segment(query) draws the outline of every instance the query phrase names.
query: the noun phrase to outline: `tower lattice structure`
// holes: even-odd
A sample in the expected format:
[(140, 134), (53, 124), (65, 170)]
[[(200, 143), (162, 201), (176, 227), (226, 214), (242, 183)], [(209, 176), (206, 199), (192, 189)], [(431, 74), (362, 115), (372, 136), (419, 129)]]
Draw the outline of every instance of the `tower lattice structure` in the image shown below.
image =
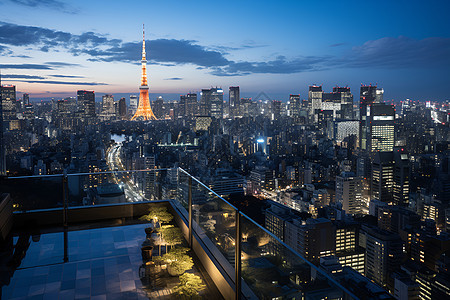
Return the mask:
[(157, 119), (152, 110), (150, 105), (149, 96), (149, 89), (147, 79), (146, 63), (147, 64), (145, 48), (145, 31), (143, 27), (143, 35), (142, 54), (142, 58), (141, 62), (142, 66), (142, 71), (140, 91), (139, 102), (137, 110), (131, 120), (141, 119), (142, 120), (157, 120)]

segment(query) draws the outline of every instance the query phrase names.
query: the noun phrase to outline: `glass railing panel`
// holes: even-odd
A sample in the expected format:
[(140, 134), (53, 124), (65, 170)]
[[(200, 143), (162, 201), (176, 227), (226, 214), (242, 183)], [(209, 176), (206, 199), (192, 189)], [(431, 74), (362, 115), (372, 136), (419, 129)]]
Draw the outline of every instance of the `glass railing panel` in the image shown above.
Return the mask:
[(246, 284), (259, 299), (342, 299), (347, 296), (343, 288), (295, 252), (289, 248), (277, 238), (245, 216), (241, 214), (241, 230), (242, 234), (241, 253), (241, 274)]
[(0, 191), (2, 192), (9, 193), (13, 202), (13, 209), (16, 211), (27, 211), (41, 209), (45, 209), (61, 207), (63, 206), (63, 194), (62, 175), (38, 176), (18, 177), (0, 178)]
[(68, 174), (68, 194), (69, 206), (80, 206), (104, 204), (127, 203), (161, 200), (176, 196), (177, 190), (177, 176), (172, 169), (156, 169), (154, 170), (120, 171), (93, 173), (75, 174)]

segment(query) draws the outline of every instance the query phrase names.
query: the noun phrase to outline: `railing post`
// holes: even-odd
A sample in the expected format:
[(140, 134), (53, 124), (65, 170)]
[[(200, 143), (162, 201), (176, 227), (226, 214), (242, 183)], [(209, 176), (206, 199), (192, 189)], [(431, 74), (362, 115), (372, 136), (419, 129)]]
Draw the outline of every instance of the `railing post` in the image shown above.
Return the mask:
[(240, 300), (241, 298), (241, 235), (242, 237), (241, 230), (241, 217), (239, 211), (240, 210), (236, 210), (236, 218), (235, 216), (236, 222), (235, 221), (236, 225), (235, 252), (235, 298), (236, 300)]
[(189, 220), (189, 245), (192, 249), (193, 243), (192, 245), (193, 239), (193, 233), (192, 228), (193, 222), (193, 218), (192, 213), (193, 215), (192, 206), (192, 177), (190, 176), (188, 176), (188, 202)]
[(63, 221), (64, 241), (64, 262), (68, 262), (68, 198), (68, 179), (66, 171), (65, 171), (63, 175), (62, 180), (63, 188), (62, 186), (63, 192)]

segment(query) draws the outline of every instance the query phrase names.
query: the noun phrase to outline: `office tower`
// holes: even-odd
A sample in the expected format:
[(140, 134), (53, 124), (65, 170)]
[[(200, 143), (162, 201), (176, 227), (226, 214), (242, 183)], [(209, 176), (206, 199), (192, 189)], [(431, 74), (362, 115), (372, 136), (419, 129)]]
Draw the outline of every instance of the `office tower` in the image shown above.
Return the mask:
[(394, 165), (393, 200), (395, 205), (409, 206), (409, 195), (410, 187), (409, 182), (410, 174), (409, 158), (408, 154), (401, 150), (404, 149), (395, 149), (394, 152)]
[(223, 118), (223, 90), (220, 88), (215, 87), (215, 88), (206, 89), (202, 89), (201, 95), (200, 106), (200, 114), (203, 115), (214, 117), (219, 119)]
[(271, 119), (274, 120), (278, 120), (280, 118), (281, 114), (281, 101), (275, 100), (273, 100), (272, 103), (271, 112), (272, 110)]
[(129, 105), (130, 110), (130, 114), (134, 115), (137, 109), (138, 101), (138, 99), (136, 95), (130, 95), (130, 107)]
[(180, 103), (179, 101), (180, 114), (187, 117), (192, 117), (196, 115), (197, 115), (197, 94), (195, 93), (189, 93), (186, 95), (180, 95)]
[(162, 119), (164, 118), (166, 113), (165, 110), (164, 104), (164, 100), (162, 96), (160, 96), (154, 101), (153, 106), (153, 110), (157, 118)]
[(295, 123), (298, 123), (299, 122), (300, 110), (301, 105), (300, 100), (300, 95), (295, 95), (291, 94), (289, 97), (288, 108), (288, 113), (289, 117), (291, 117)]
[(229, 114), (232, 118), (236, 116), (239, 116), (239, 106), (240, 94), (240, 90), (239, 86), (233, 86), (229, 87)]
[(2, 108), (3, 120), (9, 120), (14, 119), (16, 112), (16, 87), (13, 85), (2, 85), (1, 87), (2, 99)]
[(393, 152), (376, 152), (372, 164), (371, 197), (372, 200), (377, 199), (380, 201), (389, 203), (393, 201), (394, 170), (394, 157)]
[(359, 135), (359, 121), (347, 120), (337, 120), (333, 122), (333, 132), (332, 136), (328, 136), (333, 139), (338, 143), (341, 143), (344, 139), (352, 135), (356, 136), (357, 139)]
[(389, 276), (399, 268), (403, 255), (403, 244), (398, 234), (379, 229), (376, 227), (370, 227), (367, 225), (363, 225), (361, 230), (360, 239), (360, 245), (366, 249), (366, 255), (365, 276), (386, 288), (393, 286), (393, 279)]
[(28, 93), (24, 93), (23, 95), (22, 108), (26, 108), (24, 107), (30, 104), (29, 99), (29, 95)]
[(362, 85), (360, 88), (360, 103), (359, 107), (360, 123), (360, 138), (359, 147), (363, 150), (367, 150), (367, 131), (366, 127), (367, 113), (367, 107), (375, 102), (376, 102), (376, 94), (377, 86), (367, 85)]
[(382, 88), (377, 88), (376, 91), (376, 97), (375, 102), (378, 103), (383, 103), (383, 99), (384, 91)]
[(152, 110), (150, 105), (149, 94), (149, 89), (147, 81), (147, 71), (146, 67), (147, 59), (146, 61), (145, 40), (145, 32), (143, 27), (143, 36), (142, 51), (141, 70), (142, 74), (141, 75), (141, 80), (140, 91), (139, 102), (138, 107), (135, 114), (131, 119), (132, 120), (140, 119), (145, 121), (150, 120), (155, 120), (157, 119)]
[(112, 95), (107, 94), (102, 96), (102, 104), (101, 115), (105, 120), (109, 120), (115, 116), (116, 114), (114, 100), (114, 96)]
[(395, 120), (395, 109), (393, 105), (387, 105), (383, 103), (375, 103), (367, 106), (366, 127), (366, 150), (370, 152), (389, 152), (393, 151), (395, 130), (394, 128)]
[(363, 248), (359, 247), (359, 225), (353, 222), (335, 221), (334, 224), (336, 227), (336, 249), (335, 254), (338, 259), (339, 263), (343, 266), (347, 266), (352, 268), (357, 271), (364, 276), (365, 260), (365, 252)]
[(330, 220), (324, 218), (312, 219), (311, 218), (306, 220), (305, 224), (299, 219), (295, 219), (291, 222), (285, 222), (285, 243), (290, 246), (309, 261), (314, 262), (319, 261), (320, 257), (328, 256), (334, 254), (336, 245), (335, 228), (333, 224)]
[(343, 209), (349, 214), (361, 214), (366, 212), (367, 208), (363, 202), (362, 193), (363, 185), (361, 177), (357, 177), (354, 173), (350, 172), (343, 172), (341, 175), (336, 177), (336, 202), (341, 203)]
[(341, 118), (340, 114), (341, 112), (341, 93), (337, 92), (333, 92), (329, 93), (323, 93), (322, 96), (322, 103), (321, 110), (329, 110), (333, 112), (333, 121), (337, 118)]
[(4, 122), (3, 115), (3, 87), (1, 83), (1, 72), (0, 74), (0, 176), (5, 176), (6, 174), (6, 164), (5, 147), (5, 143), (3, 134), (4, 132), (4, 127), (3, 120)]
[(322, 86), (311, 85), (313, 86), (309, 86), (308, 99), (310, 111), (309, 113), (311, 121), (316, 124), (318, 120), (317, 114), (322, 108), (322, 99), (323, 95)]
[(351, 120), (354, 118), (353, 105), (353, 95), (352, 95), (349, 87), (334, 87), (333, 89), (333, 93), (339, 93), (340, 95), (340, 103), (341, 105), (340, 118), (344, 119)]
[(81, 112), (81, 115), (83, 119), (88, 119), (93, 118), (96, 116), (95, 109), (95, 95), (94, 91), (78, 90), (77, 93), (77, 99), (78, 107)]
[(119, 100), (118, 107), (118, 114), (120, 119), (126, 119), (127, 111), (126, 99), (123, 97)]

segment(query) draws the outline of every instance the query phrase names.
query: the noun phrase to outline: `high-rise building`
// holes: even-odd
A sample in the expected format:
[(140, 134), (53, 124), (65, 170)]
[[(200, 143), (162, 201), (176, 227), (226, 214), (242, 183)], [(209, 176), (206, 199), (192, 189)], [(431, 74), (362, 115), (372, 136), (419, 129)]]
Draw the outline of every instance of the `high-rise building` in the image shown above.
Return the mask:
[(333, 224), (330, 220), (323, 218), (319, 218), (315, 219), (307, 219), (304, 225), (301, 220), (295, 219), (291, 222), (285, 222), (285, 243), (290, 246), (309, 261), (316, 262), (322, 257), (332, 255), (334, 254), (336, 246), (335, 241), (335, 229)]
[(389, 152), (393, 151), (395, 130), (394, 128), (395, 120), (395, 109), (393, 105), (389, 105), (382, 103), (375, 103), (367, 106), (367, 116), (365, 130), (366, 128), (366, 150), (373, 153), (378, 151), (383, 152)]
[(22, 97), (23, 99), (22, 104), (22, 108), (26, 108), (24, 107), (30, 104), (29, 99), (29, 95), (28, 93), (24, 93)]
[(393, 201), (394, 170), (394, 161), (393, 152), (377, 152), (373, 159), (372, 165), (371, 188), (371, 199), (377, 199), (380, 201), (389, 203)]
[(118, 115), (120, 119), (126, 119), (127, 111), (126, 99), (123, 97), (119, 100), (118, 107)]
[(230, 117), (234, 117), (239, 115), (239, 110), (240, 90), (239, 86), (230, 86), (229, 89), (229, 113)]
[(197, 115), (197, 110), (198, 106), (197, 99), (197, 94), (195, 93), (189, 93), (186, 95), (180, 95), (180, 101), (179, 105), (180, 109), (180, 114), (187, 117), (192, 117), (196, 115)]
[(350, 120), (354, 119), (353, 104), (353, 95), (352, 95), (349, 87), (334, 87), (333, 89), (333, 93), (339, 93), (340, 95), (340, 101), (341, 105), (340, 118)]
[(360, 88), (360, 103), (359, 107), (360, 123), (360, 133), (359, 137), (360, 137), (359, 147), (363, 150), (367, 149), (367, 134), (366, 123), (368, 111), (367, 113), (367, 107), (375, 102), (376, 102), (376, 94), (377, 86), (367, 85), (362, 85)]
[(200, 103), (200, 114), (213, 117), (220, 119), (224, 118), (223, 117), (223, 89), (216, 87), (214, 88), (206, 89), (202, 89)]
[(81, 115), (83, 119), (88, 119), (93, 118), (96, 116), (95, 109), (95, 95), (94, 91), (78, 90), (77, 93), (77, 99), (78, 107), (81, 112)]
[(102, 96), (102, 106), (101, 113), (100, 117), (104, 119), (105, 120), (109, 120), (114, 117), (116, 116), (116, 112), (114, 100), (114, 96), (112, 95), (106, 94)]
[(343, 172), (341, 175), (336, 177), (336, 202), (341, 203), (345, 211), (350, 214), (359, 214), (366, 213), (367, 209), (366, 205), (363, 201), (362, 192), (363, 186), (362, 177), (357, 177), (354, 173), (348, 172)]
[(147, 68), (146, 63), (147, 65), (145, 46), (145, 32), (143, 27), (142, 57), (141, 64), (142, 75), (141, 73), (141, 81), (140, 90), (139, 103), (136, 112), (131, 119), (132, 120), (140, 119), (145, 121), (150, 120), (155, 120), (157, 119), (153, 112), (150, 104), (149, 95), (149, 89), (147, 79)]
[(409, 185), (410, 173), (409, 158), (408, 154), (403, 151), (403, 149), (394, 149), (394, 175), (393, 196), (393, 200), (395, 205), (409, 206), (409, 201), (410, 183)]
[(295, 123), (298, 123), (299, 122), (300, 110), (301, 106), (300, 99), (300, 95), (295, 95), (291, 94), (289, 97), (288, 108), (288, 115), (293, 119)]
[(308, 99), (310, 111), (309, 114), (310, 114), (310, 118), (313, 123), (317, 123), (318, 119), (317, 113), (322, 109), (322, 99), (323, 95), (322, 86), (321, 86), (311, 85), (313, 86), (309, 86)]
[(138, 99), (136, 95), (130, 95), (130, 107), (129, 105), (130, 110), (130, 114), (134, 115), (137, 109), (138, 101)]
[(370, 227), (363, 224), (360, 236), (360, 245), (363, 246), (366, 250), (365, 276), (386, 288), (393, 287), (394, 280), (390, 276), (400, 265), (403, 255), (403, 244), (398, 234), (393, 233), (379, 229), (376, 227)]
[(10, 120), (14, 118), (16, 113), (16, 87), (13, 85), (2, 85), (1, 87), (2, 101), (2, 109), (3, 119), (6, 120)]

